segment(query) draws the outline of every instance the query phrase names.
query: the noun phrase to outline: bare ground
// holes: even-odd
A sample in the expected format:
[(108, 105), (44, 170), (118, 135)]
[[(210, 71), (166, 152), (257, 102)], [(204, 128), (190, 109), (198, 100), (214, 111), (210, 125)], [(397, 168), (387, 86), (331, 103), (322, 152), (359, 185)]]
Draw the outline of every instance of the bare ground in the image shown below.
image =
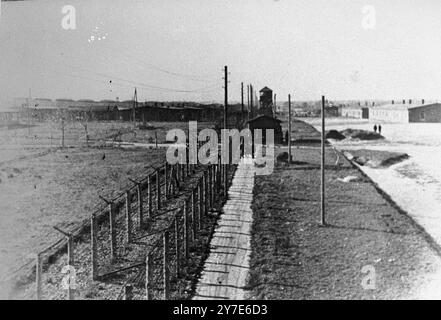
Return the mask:
[[(327, 226), (319, 226), (320, 208), (320, 148), (293, 148), (294, 164), (279, 164), (272, 175), (257, 177), (254, 190), (252, 239), (251, 274), (249, 285), (251, 299), (404, 299), (417, 296), (426, 276), (438, 272), (441, 267), (438, 247), (419, 227), (365, 176), (344, 158), (340, 158), (340, 165), (335, 166), (335, 152), (327, 149), (326, 194), (326, 214)], [(375, 289), (366, 289), (361, 285), (366, 279), (366, 270), (375, 270)], [(360, 177), (357, 182), (344, 183), (336, 180), (350, 175)], [(302, 131), (302, 127), (297, 127), (296, 131)], [(300, 122), (295, 126), (303, 126)]]
[[(105, 141), (109, 139), (146, 142), (151, 142), (157, 132), (158, 142), (164, 142), (167, 131), (171, 129), (185, 129), (189, 124), (170, 122), (152, 123), (153, 130), (133, 129), (133, 125), (121, 122), (88, 122), (89, 143), (86, 143), (84, 127), (79, 122), (65, 123), (65, 141), (67, 148), (59, 148), (61, 136), (60, 123), (38, 123), (30, 128), (20, 128), (12, 130), (1, 130), (0, 135), (0, 220), (0, 296), (8, 292), (6, 281), (21, 266), (30, 261), (31, 256), (62, 238), (52, 227), (56, 225), (68, 231), (90, 214), (99, 206), (103, 204), (98, 195), (110, 198), (126, 189), (131, 183), (128, 178), (136, 179), (164, 161), (165, 149), (134, 149), (104, 148)], [(209, 123), (198, 124), (201, 128), (208, 127)]]

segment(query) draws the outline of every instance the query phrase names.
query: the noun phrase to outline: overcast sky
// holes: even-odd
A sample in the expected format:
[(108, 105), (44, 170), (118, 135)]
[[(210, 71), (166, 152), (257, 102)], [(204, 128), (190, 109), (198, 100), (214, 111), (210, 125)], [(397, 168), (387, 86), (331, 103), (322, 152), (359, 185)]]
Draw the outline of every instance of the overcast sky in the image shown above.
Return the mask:
[[(318, 100), (322, 94), (330, 99), (399, 98), (439, 98), (441, 94), (441, 2), (434, 0), (359, 1), (355, 0), (151, 0), (35, 0), (2, 3), (0, 22), (0, 98), (27, 96), (30, 87), (33, 97), (89, 99), (130, 99), (136, 85), (140, 100), (223, 100), (223, 66), (228, 65), (230, 73), (230, 100), (240, 100), (240, 82), (252, 83), (259, 89), (266, 85), (273, 89), (282, 101), (290, 92), (295, 100)], [(61, 10), (66, 4), (76, 7), (76, 30), (63, 30), (61, 23), (64, 15)], [(374, 29), (363, 29), (363, 8), (367, 5), (374, 6), (376, 15), (376, 24)]]

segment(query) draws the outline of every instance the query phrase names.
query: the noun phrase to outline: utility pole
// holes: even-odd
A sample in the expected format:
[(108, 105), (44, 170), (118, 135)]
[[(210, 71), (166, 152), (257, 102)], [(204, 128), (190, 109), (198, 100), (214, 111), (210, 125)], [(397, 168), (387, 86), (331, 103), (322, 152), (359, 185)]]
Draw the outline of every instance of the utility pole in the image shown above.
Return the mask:
[(321, 114), (322, 118), (321, 139), (321, 218), (320, 223), (323, 227), (326, 223), (325, 218), (325, 98), (326, 97), (322, 96), (322, 103)]
[(292, 158), (291, 149), (291, 96), (289, 93), (288, 98), (288, 163), (291, 163)]
[(250, 109), (251, 117), (252, 119), (254, 115), (253, 114), (253, 106), (254, 108), (253, 101), (253, 87), (250, 83)]
[(250, 118), (250, 85), (247, 85), (247, 109), (248, 121)]
[(135, 87), (134, 97), (133, 114), (133, 125), (135, 129), (136, 126), (136, 116), (137, 100), (137, 88)]
[(227, 171), (229, 159), (225, 159), (226, 158), (226, 154), (229, 154), (228, 150), (225, 148), (229, 147), (229, 142), (227, 142), (227, 123), (228, 109), (227, 111), (228, 105), (228, 68), (226, 65), (224, 68), (224, 78), (225, 82), (224, 87), (225, 91), (224, 112), (224, 130), (225, 128), (223, 142), (224, 144), (223, 149), (224, 147), (224, 161), (227, 161), (224, 165), (224, 190), (226, 196), (227, 194), (228, 180), (228, 169)]
[(277, 108), (276, 102), (276, 98), (277, 96), (275, 93), (274, 95), (274, 109), (273, 114), (275, 118), (276, 114)]
[(243, 121), (244, 105), (244, 93), (243, 82), (241, 82), (241, 115)]

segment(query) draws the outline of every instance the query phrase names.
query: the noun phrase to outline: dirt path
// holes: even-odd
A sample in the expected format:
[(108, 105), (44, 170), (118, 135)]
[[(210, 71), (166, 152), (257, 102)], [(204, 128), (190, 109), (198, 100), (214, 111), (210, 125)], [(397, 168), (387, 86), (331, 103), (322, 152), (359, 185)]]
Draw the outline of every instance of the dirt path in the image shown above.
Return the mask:
[(249, 271), (250, 243), (251, 237), (250, 233), (252, 222), (252, 214), (251, 205), (253, 197), (254, 175), (254, 166), (253, 162), (247, 159), (241, 161), (232, 182), (232, 185), (229, 190), (229, 198), (223, 208), (223, 213), (220, 218), (218, 226), (214, 233), (210, 248), (210, 254), (201, 273), (201, 278), (196, 288), (196, 293), (194, 299), (198, 300), (215, 299), (245, 299), (245, 288)]

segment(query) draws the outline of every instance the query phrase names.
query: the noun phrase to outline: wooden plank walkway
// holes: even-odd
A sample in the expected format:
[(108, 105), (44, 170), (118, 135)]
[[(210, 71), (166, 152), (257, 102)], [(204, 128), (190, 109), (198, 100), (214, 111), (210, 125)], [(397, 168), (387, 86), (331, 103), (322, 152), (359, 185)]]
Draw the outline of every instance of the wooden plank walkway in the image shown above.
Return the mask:
[(195, 300), (223, 299), (245, 299), (245, 288), (249, 270), (249, 264), (252, 217), (251, 205), (253, 197), (254, 176), (255, 174), (254, 163), (252, 159), (247, 159), (242, 159), (238, 166), (230, 188), (228, 192), (229, 196), (227, 201), (223, 208), (223, 212), (219, 220), (219, 224), (215, 230), (210, 246), (210, 254), (206, 261), (198, 284), (196, 288)]

